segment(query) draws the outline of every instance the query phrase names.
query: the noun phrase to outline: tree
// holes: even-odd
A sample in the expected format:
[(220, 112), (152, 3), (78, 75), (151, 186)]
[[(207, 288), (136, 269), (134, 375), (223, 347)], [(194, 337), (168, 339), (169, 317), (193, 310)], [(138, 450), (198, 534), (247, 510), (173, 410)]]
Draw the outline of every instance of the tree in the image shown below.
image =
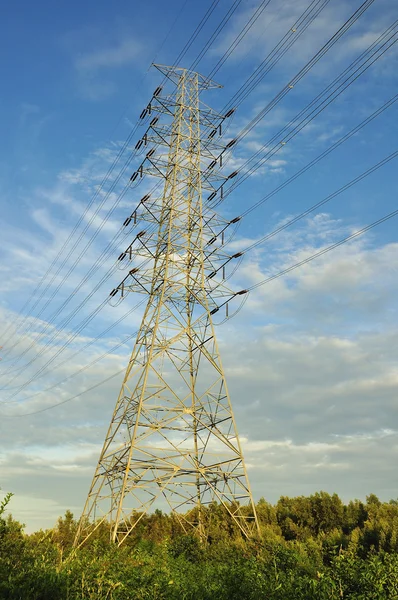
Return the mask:
[(57, 524), (53, 532), (53, 540), (59, 547), (63, 551), (71, 549), (73, 544), (77, 528), (77, 523), (74, 518), (73, 513), (69, 510), (67, 510), (64, 517), (59, 517)]
[(14, 493), (8, 492), (3, 499), (0, 504), (0, 518), (4, 512), (5, 512), (6, 508), (10, 501)]

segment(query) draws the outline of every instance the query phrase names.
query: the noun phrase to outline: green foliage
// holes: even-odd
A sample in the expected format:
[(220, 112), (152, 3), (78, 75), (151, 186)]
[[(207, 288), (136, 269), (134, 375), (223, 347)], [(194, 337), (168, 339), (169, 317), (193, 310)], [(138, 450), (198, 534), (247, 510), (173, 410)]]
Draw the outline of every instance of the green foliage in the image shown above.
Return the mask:
[(10, 501), (13, 495), (10, 491), (8, 494), (7, 492), (5, 496), (3, 499), (0, 503), (0, 518), (4, 512), (5, 512), (6, 508)]
[[(176, 518), (158, 511), (150, 515), (133, 514), (130, 518), (138, 523), (126, 544), (120, 548), (109, 542), (109, 527), (104, 523), (86, 545), (75, 553), (72, 548), (78, 522), (69, 510), (60, 518), (53, 529), (26, 535), (22, 525), (9, 516), (0, 518), (0, 600), (7, 600), (214, 600), (375, 600), (398, 599), (398, 502), (383, 503), (374, 495), (369, 496), (365, 504), (357, 500), (344, 505), (337, 495), (320, 492), (307, 497), (281, 498), (275, 507), (261, 499), (256, 507), (262, 535), (260, 540), (245, 541), (224, 507), (214, 504), (206, 508), (201, 516), (209, 535), (206, 543), (202, 543), (195, 537), (185, 534)], [(194, 510), (184, 516), (188, 522), (197, 522), (198, 516)]]

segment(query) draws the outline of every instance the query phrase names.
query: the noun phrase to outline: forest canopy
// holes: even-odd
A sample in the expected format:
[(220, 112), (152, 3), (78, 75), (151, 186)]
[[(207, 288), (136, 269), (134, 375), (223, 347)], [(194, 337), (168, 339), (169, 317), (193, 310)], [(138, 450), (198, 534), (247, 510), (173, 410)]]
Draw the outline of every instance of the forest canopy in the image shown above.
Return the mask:
[[(365, 502), (354, 500), (344, 504), (338, 495), (319, 492), (307, 497), (281, 497), (275, 506), (262, 499), (256, 505), (261, 531), (261, 538), (249, 540), (244, 538), (224, 507), (214, 503), (204, 509), (208, 535), (205, 543), (183, 531), (177, 518), (158, 510), (142, 517), (125, 543), (120, 548), (109, 542), (109, 526), (103, 523), (84, 546), (74, 552), (73, 543), (78, 523), (69, 510), (52, 529), (26, 534), (23, 525), (11, 517), (12, 497), (8, 494), (0, 505), (0, 599), (49, 600), (102, 599), (112, 600), (136, 599), (205, 600), (264, 599), (287, 600), (336, 599), (377, 600), (398, 598), (398, 501), (382, 502), (372, 493)], [(133, 514), (131, 519), (137, 519), (141, 515)], [(192, 511), (186, 518), (194, 518)]]

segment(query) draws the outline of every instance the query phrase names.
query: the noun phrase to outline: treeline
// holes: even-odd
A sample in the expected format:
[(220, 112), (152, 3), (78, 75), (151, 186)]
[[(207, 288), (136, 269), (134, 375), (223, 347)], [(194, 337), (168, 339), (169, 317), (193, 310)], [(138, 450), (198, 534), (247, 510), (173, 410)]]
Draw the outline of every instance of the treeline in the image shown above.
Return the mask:
[[(73, 554), (72, 547), (78, 523), (68, 510), (53, 529), (25, 534), (22, 525), (10, 516), (0, 514), (0, 599), (47, 600), (103, 599), (238, 600), (246, 599), (261, 600), (329, 600), (336, 599), (375, 600), (398, 599), (398, 501), (382, 502), (372, 493), (365, 502), (357, 500), (344, 504), (338, 496), (320, 492), (308, 497), (282, 498), (274, 506), (261, 499), (256, 506), (261, 529), (261, 539), (245, 540), (223, 506), (215, 504), (206, 508), (204, 516), (208, 538), (206, 543), (200, 543), (197, 538), (185, 534), (176, 518), (158, 511), (142, 517), (124, 545), (119, 548), (109, 542), (109, 527), (103, 523), (83, 547)], [(193, 510), (186, 519), (196, 519)], [(249, 514), (249, 508), (241, 507)]]

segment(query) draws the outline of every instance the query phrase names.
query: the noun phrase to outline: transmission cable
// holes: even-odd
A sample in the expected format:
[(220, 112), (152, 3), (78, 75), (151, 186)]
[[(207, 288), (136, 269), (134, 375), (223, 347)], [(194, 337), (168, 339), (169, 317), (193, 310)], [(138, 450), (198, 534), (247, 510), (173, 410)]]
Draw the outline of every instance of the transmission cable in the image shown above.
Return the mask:
[(398, 149), (380, 161), (337, 190), (329, 195), (325, 198), (304, 211), (265, 236), (264, 236), (243, 250), (242, 253), (245, 254), (262, 244), (279, 233), (297, 222), (318, 208), (324, 205), (345, 191), (361, 181), (398, 156)]
[[(23, 312), (28, 305), (41, 288), (56, 262), (63, 253), (83, 220), (100, 193), (104, 185), (112, 172), (114, 167), (117, 163), (132, 139), (140, 123), (139, 119), (129, 135), (123, 146), (109, 169), (102, 182), (72, 231), (55, 258), (49, 268), (32, 294), (21, 310)], [(176, 62), (183, 57), (209, 18), (216, 6), (219, 0), (214, 0), (210, 8), (205, 15), (189, 40), (179, 55)], [(48, 289), (51, 284), (60, 271), (59, 269), (32, 308), (31, 311), (35, 308)], [(10, 324), (3, 333), (3, 335), (13, 326)], [(107, 197), (113, 191), (114, 187), (108, 191)], [(28, 315), (24, 319), (25, 322), (31, 315)], [(61, 267), (61, 270), (65, 264), (65, 260)], [(80, 236), (78, 244), (82, 240)], [(76, 248), (76, 243), (72, 251)], [(22, 323), (17, 326), (20, 327)], [(70, 255), (68, 255), (67, 261)]]
[[(76, 246), (80, 241), (82, 237), (85, 233), (88, 228), (87, 225), (83, 233), (80, 237), (78, 241), (74, 246), (67, 256), (63, 262), (61, 266), (61, 270), (63, 268)], [(51, 297), (40, 312), (38, 316), (39, 318), (43, 312), (48, 305), (50, 303), (54, 296), (60, 288), (61, 287), (64, 280), (59, 284), (59, 285), (52, 297)], [(179, 57), (186, 51), (189, 46), (186, 46), (180, 54)], [(96, 213), (92, 219), (98, 215), (99, 209), (97, 209)], [(109, 190), (108, 194), (113, 191), (113, 190), (115, 186), (112, 186), (111, 190)], [(59, 268), (57, 272), (55, 275), (56, 276), (59, 274), (60, 270)], [(55, 277), (54, 276), (49, 285), (51, 285), (51, 284)], [(86, 251), (87, 247), (86, 245), (86, 247), (83, 251), (83, 253)], [(213, 8), (215, 7), (215, 3), (212, 4)], [(65, 277), (69, 276), (70, 272), (71, 271), (69, 271), (67, 276)], [(200, 25), (204, 25), (202, 21)], [(205, 17), (209, 15), (206, 13)], [(48, 289), (48, 285), (46, 289), (44, 292)], [(104, 202), (100, 205), (101, 206), (102, 206)], [(127, 167), (129, 165), (126, 165), (126, 169)], [(74, 267), (77, 264), (75, 263)], [(229, 14), (228, 12), (227, 15)], [(192, 39), (191, 42), (193, 41)], [(72, 269), (73, 270), (74, 266)]]
[(269, 5), (271, 0), (262, 0), (262, 2), (258, 5), (253, 14), (233, 41), (223, 55), (216, 64), (208, 76), (209, 80), (213, 78), (215, 73), (217, 73), (226, 61), (249, 32), (260, 17), (264, 11)]
[[(237, 109), (247, 97), (264, 78), (291, 47), (301, 36), (330, 1), (331, 0), (313, 0), (310, 4), (263, 60), (256, 68), (255, 70), (241, 86), (224, 107), (222, 113), (233, 107)], [(241, 40), (237, 37), (235, 41), (215, 66), (208, 77), (212, 78), (218, 71), (233, 52)], [(242, 40), (245, 36), (247, 32), (243, 34)]]
[(237, 9), (240, 4), (241, 4), (242, 0), (235, 0), (231, 6), (222, 20), (218, 25), (204, 46), (195, 60), (194, 60), (189, 69), (193, 71), (200, 62), (211, 46), (214, 41), (215, 41), (227, 24)]
[[(397, 36), (397, 30), (392, 33), (392, 29), (397, 26), (398, 20), (393, 25), (388, 28), (376, 41), (353, 62), (287, 124), (280, 130), (257, 151), (240, 167), (242, 172), (236, 181), (232, 183), (229, 189), (224, 191), (224, 198), (242, 183), (255, 171), (259, 168), (282, 148), (305, 127), (310, 123), (322, 112), (378, 60), (398, 41)], [(262, 153), (267, 148), (267, 153), (246, 171), (244, 169), (257, 157)], [(357, 69), (350, 74), (350, 70), (357, 65), (360, 60), (363, 61)], [(317, 101), (322, 100), (317, 107), (313, 108)], [(384, 42), (378, 48), (374, 49), (379, 42)], [(321, 98), (328, 92), (331, 92), (325, 98)], [(340, 80), (348, 74), (341, 84)], [(314, 109), (306, 115), (310, 108)], [(389, 35), (387, 40), (383, 39)], [(368, 56), (370, 51), (374, 52)], [(274, 146), (270, 148), (271, 144), (275, 144)], [(290, 129), (294, 123), (294, 128)], [(332, 88), (339, 84), (335, 89)]]
[[(207, 21), (211, 14), (215, 8), (219, 0), (215, 0), (210, 8), (206, 13), (190, 40), (185, 46), (179, 55), (176, 62), (182, 57), (183, 57)], [(52, 297), (49, 299), (36, 318), (40, 316), (62, 286), (66, 278), (70, 275), (70, 270), (68, 273), (60, 283), (57, 288), (53, 293)], [(66, 258), (61, 266), (61, 269), (58, 270), (55, 276), (59, 274), (60, 271), (66, 263), (77, 244), (76, 243), (72, 250)], [(84, 254), (87, 249), (87, 245), (78, 258), (78, 259), (72, 267), (72, 271), (73, 270)], [(77, 243), (79, 243), (81, 239), (87, 230), (87, 226), (85, 230), (80, 237)], [(114, 190), (114, 185), (108, 192), (108, 196)], [(47, 287), (45, 292), (51, 284), (55, 277), (54, 276), (50, 283)], [(8, 354), (11, 349), (16, 346), (14, 345), (5, 353)], [(127, 163), (121, 175), (123, 174), (128, 165)], [(94, 216), (95, 218), (98, 214), (99, 208)], [(129, 161), (130, 163), (133, 157), (131, 157)], [(125, 188), (124, 192), (127, 190)], [(117, 180), (117, 183), (120, 178)], [(30, 329), (32, 329), (33, 325)]]
[(268, 283), (302, 266), (321, 256), (342, 245), (362, 235), (373, 228), (381, 224), (398, 215), (398, 209), (388, 214), (383, 217), (348, 236), (313, 254), (303, 260), (298, 262), (259, 282), (247, 288), (248, 292)]
[(125, 372), (125, 368), (124, 368), (114, 373), (105, 379), (92, 386), (84, 391), (79, 393), (56, 404), (34, 411), (17, 415), (13, 415), (1, 414), (2, 417), (9, 418), (16, 418), (21, 417), (28, 416), (41, 413), (51, 409), (65, 404), (80, 397), (85, 394), (103, 385), (112, 379)]
[(239, 139), (244, 138), (254, 126), (258, 124), (271, 109), (304, 77), (339, 40), (354, 24), (371, 5), (376, 0), (365, 0), (363, 3), (329, 39), (322, 47), (299, 71), (277, 95), (274, 99), (255, 116), (239, 134)]
[[(13, 392), (12, 396), (14, 397), (22, 392), (28, 384), (42, 377), (54, 361), (89, 323), (104, 307), (108, 300), (106, 299), (89, 315), (79, 324), (78, 330), (69, 336), (67, 340), (47, 362), (28, 380), (18, 386), (3, 388), (4, 391), (17, 390)], [(84, 348), (80, 349), (71, 356), (69, 360), (77, 355), (85, 348), (89, 347), (103, 335), (109, 331), (123, 320), (135, 310), (143, 304), (144, 300), (134, 307), (126, 314), (89, 342), (88, 342)], [(53, 336), (35, 356), (35, 357), (24, 366), (24, 370), (38, 360), (45, 353), (52, 349), (51, 343), (60, 332), (56, 332)], [(75, 316), (76, 310), (61, 324), (65, 326), (69, 323), (72, 317)], [(147, 265), (150, 259), (145, 259), (137, 268), (141, 269)], [(11, 383), (19, 376), (16, 376), (8, 382)], [(91, 296), (96, 290), (95, 288), (90, 295)]]
[(357, 133), (364, 127), (390, 107), (398, 100), (398, 94), (396, 94), (370, 115), (355, 127), (340, 138), (315, 158), (265, 196), (243, 212), (240, 216), (243, 218), (264, 203), (273, 196), (290, 184), (337, 148)]
[[(54, 356), (49, 359), (47, 363), (38, 370), (34, 376), (30, 379), (28, 383), (30, 383), (38, 378), (60, 353), (66, 349), (70, 342), (74, 340), (77, 336), (92, 320), (105, 306), (108, 302), (108, 297), (87, 316), (81, 322), (78, 327), (78, 330), (74, 332), (57, 352)], [(53, 335), (35, 356), (35, 357), (23, 366), (24, 371), (38, 360), (45, 353), (52, 349), (51, 344), (60, 333), (58, 330)], [(102, 279), (79, 306), (73, 310), (61, 324), (62, 329), (66, 327), (81, 308), (94, 294), (99, 289), (103, 282)], [(12, 387), (2, 388), (3, 390), (8, 391), (12, 389), (18, 389), (18, 393), (27, 386), (26, 382), (13, 388)], [(19, 376), (17, 375), (9, 380), (8, 384), (12, 383)], [(20, 369), (16, 370), (20, 373)], [(148, 261), (146, 260), (143, 265)], [(33, 347), (33, 343), (30, 347)]]
[(364, 4), (366, 4), (365, 2)]
[[(125, 339), (111, 347), (110, 349), (91, 361), (91, 362), (57, 382), (46, 388), (30, 396), (24, 398), (20, 401), (26, 402), (55, 388), (86, 371), (95, 364), (102, 360), (102, 359), (111, 355), (116, 350), (124, 345), (138, 334), (138, 330), (125, 338)], [(132, 314), (131, 313), (144, 304), (145, 299), (132, 308), (115, 323), (113, 324), (105, 330), (96, 338), (88, 343), (70, 356), (68, 358), (68, 362), (77, 356), (77, 355), (85, 350), (113, 328), (122, 321)], [(15, 400), (8, 400), (0, 401), (0, 404), (14, 404), (19, 401), (14, 399)], [(57, 365), (54, 368), (61, 366)]]
[[(311, 255), (305, 259), (292, 265), (265, 279), (247, 288), (247, 291), (251, 291), (276, 279), (281, 277), (290, 272), (302, 266), (340, 246), (362, 235), (373, 228), (381, 224), (398, 215), (398, 209), (382, 217), (376, 221), (351, 234), (350, 235)], [(2, 414), (3, 417), (12, 418), (18, 418), (37, 414), (60, 406), (77, 398), (102, 385), (111, 379), (126, 371), (124, 368), (93, 386), (59, 403), (32, 412), (16, 415), (10, 415)]]
[(324, 205), (367, 177), (372, 174), (380, 168), (390, 162), (398, 156), (398, 150), (396, 150), (380, 161), (344, 185), (334, 192), (328, 195), (327, 197), (313, 205), (298, 215), (289, 220), (279, 227), (245, 248), (242, 252), (246, 253), (262, 244), (282, 231), (293, 225), (318, 208)]

